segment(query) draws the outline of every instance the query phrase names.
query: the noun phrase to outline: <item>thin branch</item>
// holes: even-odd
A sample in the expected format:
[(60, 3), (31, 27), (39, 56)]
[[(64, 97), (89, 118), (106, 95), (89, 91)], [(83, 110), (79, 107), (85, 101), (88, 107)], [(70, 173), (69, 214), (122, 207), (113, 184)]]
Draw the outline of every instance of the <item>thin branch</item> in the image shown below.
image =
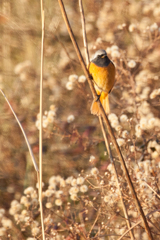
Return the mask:
[[(116, 240), (121, 240), (130, 230), (134, 228), (142, 222), (142, 220), (139, 221), (135, 224), (129, 229), (124, 233), (123, 234), (123, 235), (119, 238)], [(155, 210), (147, 214), (146, 217), (147, 218), (152, 214), (156, 212), (160, 212), (160, 208), (159, 210)]]
[[(105, 143), (108, 153), (110, 157), (111, 163), (113, 165), (114, 173), (117, 185), (117, 187), (119, 191), (121, 202), (125, 218), (128, 228), (129, 230), (131, 227), (131, 226), (128, 215), (125, 204), (124, 203), (123, 197), (122, 194), (120, 187), (118, 175), (116, 168), (115, 163), (113, 159), (112, 154), (109, 143), (105, 129), (102, 118), (100, 116), (99, 119), (102, 131), (104, 137)], [(133, 233), (132, 229), (129, 233), (130, 233), (130, 236), (132, 240), (134, 240), (135, 239)]]
[(82, 0), (79, 0), (79, 5), (81, 16), (82, 28), (83, 38), (85, 51), (86, 59), (86, 64), (89, 68), (89, 62), (90, 62), (89, 58), (89, 54), (87, 40), (85, 25), (85, 17), (83, 7)]
[(91, 228), (88, 234), (88, 239), (90, 239), (90, 236), (93, 229), (97, 221), (101, 211), (101, 209), (99, 209), (97, 215), (93, 224), (91, 227)]
[(35, 169), (37, 171), (35, 172), (39, 172), (39, 170), (34, 157), (30, 144), (23, 128), (18, 118), (11, 105), (4, 93), (0, 88), (0, 90), (1, 92), (10, 108), (20, 128), (22, 132), (25, 139), (26, 143), (28, 147), (29, 152), (33, 163)]
[(44, 224), (43, 213), (42, 196), (42, 162), (43, 164), (42, 152), (43, 142), (42, 144), (43, 136), (43, 131), (42, 127), (43, 121), (43, 72), (44, 54), (44, 30), (45, 26), (44, 21), (44, 11), (43, 0), (40, 0), (41, 8), (41, 24), (42, 28), (41, 45), (41, 64), (40, 81), (40, 121), (39, 138), (39, 167), (40, 171), (39, 178), (39, 195), (40, 211), (41, 217), (42, 235), (42, 239), (45, 240), (45, 235)]
[[(110, 155), (111, 164), (113, 164), (114, 172), (118, 189), (120, 194), (120, 197), (124, 213), (124, 214), (128, 228), (129, 229), (131, 227), (127, 212), (124, 202), (122, 194), (119, 183), (118, 176), (116, 169), (115, 164), (113, 160), (112, 154), (107, 137), (107, 136), (103, 122), (102, 118), (100, 117), (99, 116), (99, 120), (101, 128), (105, 141), (106, 147), (108, 151), (109, 157)], [(89, 54), (87, 41), (85, 25), (85, 17), (83, 7), (82, 0), (79, 0), (79, 6), (81, 15), (82, 29), (83, 35), (84, 49), (85, 47), (86, 63), (89, 68)], [(134, 236), (132, 230), (130, 232), (131, 239), (134, 240)], [(90, 237), (90, 232), (89, 235)]]
[[(122, 167), (124, 173), (131, 192), (138, 210), (139, 214), (141, 215), (144, 226), (149, 238), (149, 240), (153, 240), (153, 238), (147, 221), (142, 208), (139, 201), (137, 196), (132, 182), (127, 169), (125, 162), (119, 147), (118, 145), (112, 129), (106, 114), (103, 108), (99, 99), (98, 100), (97, 102), (100, 109), (101, 114), (106, 125), (112, 141), (118, 156), (121, 163)], [(63, 18), (67, 28), (69, 34), (81, 65), (90, 87), (93, 97), (97, 99), (97, 96), (96, 91), (94, 87), (92, 79), (85, 64), (84, 60), (80, 51), (77, 43), (75, 38), (71, 27), (65, 10), (64, 5), (62, 0), (58, 0)]]
[(160, 200), (160, 196), (149, 184), (145, 181), (143, 179), (143, 183), (144, 181), (145, 183), (150, 189), (152, 191), (156, 194), (154, 195), (158, 195), (157, 196)]

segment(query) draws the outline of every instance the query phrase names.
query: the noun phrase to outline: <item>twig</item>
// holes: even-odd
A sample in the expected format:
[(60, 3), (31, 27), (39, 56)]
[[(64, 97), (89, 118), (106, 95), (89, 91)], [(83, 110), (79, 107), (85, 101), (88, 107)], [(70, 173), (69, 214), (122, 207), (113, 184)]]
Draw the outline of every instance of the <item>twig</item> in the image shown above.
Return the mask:
[(83, 38), (85, 51), (86, 59), (86, 64), (89, 68), (89, 62), (90, 62), (89, 58), (89, 54), (87, 40), (86, 32), (85, 27), (85, 18), (83, 8), (82, 0), (79, 0), (79, 5), (81, 16), (82, 28)]
[(28, 147), (29, 152), (33, 163), (35, 169), (37, 171), (35, 172), (39, 172), (39, 170), (34, 157), (30, 144), (23, 128), (18, 118), (11, 105), (4, 93), (0, 88), (0, 90), (1, 92), (10, 108), (20, 128), (22, 132), (25, 139), (26, 143)]
[[(112, 154), (109, 143), (105, 129), (102, 118), (100, 116), (99, 119), (102, 131), (104, 137), (105, 143), (108, 153), (110, 157), (111, 163), (113, 166), (115, 177), (116, 181), (120, 196), (122, 206), (125, 218), (128, 228), (129, 230), (131, 227), (131, 226), (128, 215), (125, 204), (124, 203), (123, 197), (122, 194), (120, 187), (118, 176), (114, 160), (113, 159)], [(130, 233), (130, 236), (132, 240), (134, 240), (135, 239), (133, 233), (132, 229), (129, 233)]]
[(91, 227), (91, 228), (88, 234), (88, 239), (90, 239), (90, 235), (97, 221), (101, 211), (101, 209), (99, 209), (97, 215), (93, 224)]
[(42, 165), (43, 161), (42, 156), (42, 142), (43, 134), (42, 136), (43, 130), (42, 131), (43, 117), (43, 71), (44, 53), (44, 27), (45, 29), (44, 22), (44, 11), (43, 0), (40, 0), (41, 8), (41, 24), (42, 28), (41, 45), (41, 64), (40, 81), (40, 121), (39, 138), (39, 167), (40, 171), (39, 178), (39, 195), (40, 211), (41, 217), (42, 235), (42, 239), (45, 240), (45, 233), (44, 226), (43, 213), (42, 196)]
[[(139, 221), (135, 224), (129, 229), (124, 233), (123, 234), (120, 238), (116, 239), (119, 240), (121, 240), (130, 230), (134, 228), (142, 222), (142, 220)], [(152, 214), (156, 212), (160, 212), (160, 208), (159, 210), (155, 210), (151, 212), (146, 215), (146, 218), (150, 216)]]
[(157, 196), (160, 200), (160, 195), (148, 184), (144, 179), (143, 182), (145, 182), (145, 183), (151, 190), (152, 191), (156, 194), (154, 195), (158, 195)]
[[(106, 125), (112, 141), (118, 156), (121, 163), (122, 167), (124, 173), (130, 189), (136, 205), (140, 215), (141, 215), (144, 226), (149, 238), (149, 240), (153, 240), (153, 238), (147, 221), (142, 208), (139, 201), (137, 196), (132, 182), (127, 169), (125, 162), (119, 147), (118, 145), (112, 129), (106, 114), (103, 108), (99, 99), (98, 100), (97, 102), (100, 109), (101, 114)], [(86, 67), (84, 60), (80, 51), (77, 43), (70, 25), (64, 6), (63, 2), (62, 0), (58, 0), (60, 6), (61, 12), (65, 22), (67, 29), (71, 39), (76, 52), (80, 62), (85, 75), (89, 84), (93, 97), (97, 99), (97, 96), (96, 91), (94, 87), (92, 79)]]
[[(113, 160), (112, 154), (107, 137), (107, 136), (103, 122), (101, 117), (99, 117), (99, 120), (101, 128), (105, 141), (106, 147), (108, 151), (109, 157), (110, 155), (111, 164), (113, 164), (114, 172), (118, 189), (120, 194), (120, 197), (124, 213), (124, 214), (128, 228), (129, 229), (131, 227), (127, 212), (124, 202), (122, 194), (119, 183), (118, 176), (116, 169), (115, 164)], [(85, 51), (86, 59), (86, 63), (89, 69), (89, 54), (87, 41), (85, 25), (85, 16), (84, 14), (82, 0), (79, 0), (79, 6), (81, 15), (82, 29), (83, 35), (83, 39)], [(131, 239), (134, 240), (134, 236), (132, 230), (130, 232)], [(90, 234), (89, 235), (90, 237)]]

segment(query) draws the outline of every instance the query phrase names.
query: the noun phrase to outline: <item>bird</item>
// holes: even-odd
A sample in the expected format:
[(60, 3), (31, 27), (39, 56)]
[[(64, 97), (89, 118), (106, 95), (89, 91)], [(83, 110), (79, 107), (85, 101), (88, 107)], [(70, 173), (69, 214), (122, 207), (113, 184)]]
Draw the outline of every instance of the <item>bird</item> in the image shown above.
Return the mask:
[(99, 116), (102, 115), (97, 102), (99, 98), (100, 100), (102, 105), (107, 115), (110, 111), (110, 109), (108, 95), (111, 91), (114, 85), (115, 81), (115, 67), (113, 63), (108, 57), (106, 51), (103, 49), (97, 50), (90, 62), (89, 67), (89, 72), (93, 78), (94, 86), (98, 96), (98, 98), (94, 99), (91, 108), (91, 114)]

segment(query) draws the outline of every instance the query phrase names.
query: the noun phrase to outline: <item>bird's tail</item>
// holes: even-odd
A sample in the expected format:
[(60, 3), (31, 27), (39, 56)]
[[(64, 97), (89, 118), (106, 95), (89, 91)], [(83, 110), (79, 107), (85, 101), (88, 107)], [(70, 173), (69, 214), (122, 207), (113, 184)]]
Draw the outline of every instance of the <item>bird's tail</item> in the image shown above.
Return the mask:
[[(106, 114), (108, 114), (110, 112), (109, 99), (108, 94), (107, 94), (103, 92), (102, 91), (100, 98), (100, 100), (104, 109)], [(101, 116), (100, 111), (97, 101), (93, 100), (93, 102), (91, 108), (91, 113), (94, 115), (100, 116), (100, 114)]]

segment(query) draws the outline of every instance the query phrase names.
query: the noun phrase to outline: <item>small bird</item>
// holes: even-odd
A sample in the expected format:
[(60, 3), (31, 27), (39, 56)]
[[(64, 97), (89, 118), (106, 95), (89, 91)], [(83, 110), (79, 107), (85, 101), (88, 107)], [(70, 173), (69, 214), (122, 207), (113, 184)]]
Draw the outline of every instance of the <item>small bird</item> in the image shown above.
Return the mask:
[[(100, 100), (104, 109), (107, 114), (110, 112), (109, 102), (108, 95), (112, 89), (114, 85), (115, 81), (115, 67), (113, 63), (108, 57), (106, 51), (102, 49), (101, 49), (97, 51), (96, 52), (93, 58), (90, 63), (89, 67), (89, 71), (93, 78), (94, 84), (97, 94), (100, 98)], [(96, 98), (96, 100), (93, 101), (91, 108), (91, 113), (95, 115), (100, 115), (100, 111)]]

